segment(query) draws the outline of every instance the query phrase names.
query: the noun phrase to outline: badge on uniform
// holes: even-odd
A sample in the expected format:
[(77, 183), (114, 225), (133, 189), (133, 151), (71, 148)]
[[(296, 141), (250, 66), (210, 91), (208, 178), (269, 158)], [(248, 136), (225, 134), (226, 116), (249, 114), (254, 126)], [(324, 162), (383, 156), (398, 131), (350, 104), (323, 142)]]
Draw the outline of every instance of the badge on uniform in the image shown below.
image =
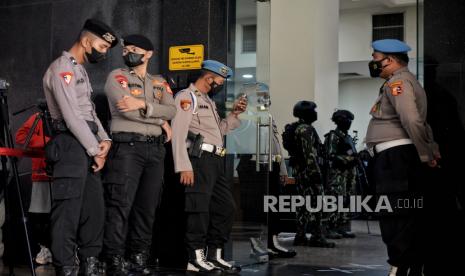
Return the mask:
[(124, 88), (127, 88), (128, 86), (128, 82), (127, 78), (123, 75), (116, 75), (115, 78), (120, 85)]
[(138, 89), (134, 89), (130, 91), (130, 94), (133, 96), (138, 96), (142, 94), (142, 91)]
[(389, 86), (391, 90), (391, 94), (394, 96), (396, 96), (400, 95), (403, 91), (403, 85), (402, 87), (403, 82), (401, 81), (395, 81), (397, 82), (390, 83)]
[(155, 97), (157, 100), (161, 100), (162, 99), (162, 95), (163, 95), (161, 91), (157, 90), (155, 93)]
[(191, 100), (183, 99), (182, 101), (181, 99), (180, 106), (184, 111), (188, 111), (190, 109), (192, 102)]
[(61, 73), (60, 74), (60, 75), (63, 79), (67, 85), (69, 85), (72, 79), (73, 73), (71, 72), (63, 72)]

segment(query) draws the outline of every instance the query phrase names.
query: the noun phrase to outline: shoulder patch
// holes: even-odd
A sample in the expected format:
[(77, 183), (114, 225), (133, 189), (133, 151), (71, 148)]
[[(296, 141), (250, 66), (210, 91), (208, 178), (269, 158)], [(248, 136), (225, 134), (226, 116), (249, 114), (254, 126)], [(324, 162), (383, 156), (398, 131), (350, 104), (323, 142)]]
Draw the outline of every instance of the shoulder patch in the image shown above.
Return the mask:
[(120, 87), (127, 88), (128, 86), (128, 78), (127, 80), (126, 76), (122, 75), (115, 75), (115, 78), (117, 82), (122, 86)]
[(396, 82), (389, 83), (390, 91), (391, 89), (391, 94), (394, 96), (398, 96), (398, 95), (402, 94), (403, 90), (403, 83), (400, 79), (399, 81), (394, 81)]
[(61, 74), (60, 72), (60, 77), (64, 80), (67, 85), (69, 85), (72, 79), (73, 75), (73, 73), (71, 72), (62, 72)]
[(181, 99), (180, 102), (180, 106), (182, 110), (187, 111), (189, 110), (192, 104), (192, 101), (189, 99)]

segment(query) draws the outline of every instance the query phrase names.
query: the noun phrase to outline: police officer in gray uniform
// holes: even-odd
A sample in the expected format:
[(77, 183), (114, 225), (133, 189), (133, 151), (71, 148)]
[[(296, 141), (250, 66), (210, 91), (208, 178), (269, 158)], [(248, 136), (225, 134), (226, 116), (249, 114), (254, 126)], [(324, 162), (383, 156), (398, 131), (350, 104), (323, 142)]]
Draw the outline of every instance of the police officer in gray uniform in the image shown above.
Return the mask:
[[(153, 54), (154, 47), (147, 37), (140, 35), (129, 35), (123, 38), (123, 58), (127, 68), (116, 69), (109, 74), (105, 86), (105, 92), (107, 96), (112, 117), (111, 130), (114, 145), (109, 154), (110, 158), (104, 173), (105, 200), (106, 210), (104, 244), (104, 253), (107, 264), (107, 275), (127, 275), (128, 270), (136, 273), (147, 274), (151, 273), (146, 263), (152, 239), (152, 228), (155, 217), (155, 213), (161, 194), (164, 167), (165, 147), (164, 149), (165, 137), (162, 133), (162, 126), (170, 132), (167, 121), (174, 117), (176, 110), (171, 90), (165, 80), (159, 76), (154, 76), (147, 73), (148, 63)], [(124, 255), (129, 256), (129, 267), (124, 260)]]
[(382, 214), (380, 218), (380, 226), (383, 240), (387, 247), (389, 258), (388, 262), (392, 267), (389, 276), (400, 275), (422, 275), (422, 250), (419, 246), (425, 242), (421, 239), (423, 234), (419, 220), (419, 211), (394, 208), (399, 199), (406, 199), (411, 200), (421, 197), (423, 187), (427, 182), (423, 177), (428, 167), (436, 167), (440, 155), (430, 127), (426, 121), (427, 107), (427, 101), (425, 92), (413, 74), (409, 72), (407, 67), (409, 59), (407, 53), (411, 48), (402, 41), (391, 39), (386, 39), (373, 42), (372, 46), (374, 50), (373, 59), (369, 64), (370, 73), (372, 77), (380, 77), (386, 80), (370, 113), (372, 118), (369, 124), (366, 139), (367, 146), (372, 149), (374, 156), (373, 174), (376, 187), (376, 193), (380, 195), (387, 195), (394, 210), (394, 213)]
[(86, 21), (78, 39), (69, 51), (64, 51), (61, 56), (52, 63), (46, 72), (43, 81), (43, 85), (47, 102), (53, 122), (55, 134), (46, 149), (48, 163), (54, 166), (53, 172), (51, 224), (52, 250), (57, 275), (77, 275), (80, 263), (79, 275), (98, 275), (98, 257), (102, 246), (104, 211), (103, 192), (99, 172), (104, 166), (106, 157), (111, 145), (111, 141), (102, 126), (96, 114), (94, 105), (91, 99), (92, 90), (89, 78), (83, 64), (88, 62), (93, 63), (103, 60), (108, 49), (115, 46), (118, 40), (114, 32), (105, 24), (97, 20), (90, 19)]
[[(233, 215), (235, 206), (231, 190), (231, 184), (227, 182), (225, 174), (224, 159), (225, 152), (223, 136), (240, 125), (239, 114), (245, 111), (247, 104), (246, 98), (242, 98), (234, 104), (233, 110), (224, 120), (219, 117), (214, 101), (206, 93), (220, 91), (226, 78), (232, 77), (232, 70), (223, 64), (213, 60), (205, 60), (202, 64), (202, 72), (199, 78), (185, 90), (179, 91), (175, 98), (177, 113), (172, 122), (173, 128), (173, 152), (175, 171), (180, 174), (180, 181), (185, 187), (185, 210), (187, 215), (186, 234), (185, 238), (188, 248), (189, 260), (186, 271), (197, 273), (217, 274), (222, 272), (231, 273), (238, 273), (240, 269), (235, 267), (223, 260), (223, 246), (229, 237), (233, 221)], [(205, 251), (208, 246), (208, 255), (206, 258)]]

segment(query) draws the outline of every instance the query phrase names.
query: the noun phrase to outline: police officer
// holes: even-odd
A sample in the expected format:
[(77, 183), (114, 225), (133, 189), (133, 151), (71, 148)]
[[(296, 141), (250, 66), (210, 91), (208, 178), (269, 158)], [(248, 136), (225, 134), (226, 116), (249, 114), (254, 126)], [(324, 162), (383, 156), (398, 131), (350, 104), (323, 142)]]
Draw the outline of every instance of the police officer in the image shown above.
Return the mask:
[[(338, 110), (332, 114), (332, 121), (337, 125), (337, 129), (331, 131), (325, 135), (325, 154), (326, 172), (325, 195), (341, 196), (345, 199), (354, 194), (357, 177), (357, 167), (358, 161), (352, 137), (348, 133), (352, 123), (354, 116), (349, 110)], [(328, 219), (328, 238), (354, 238), (356, 235), (348, 231), (350, 228), (350, 219), (348, 213), (342, 212), (333, 212)]]
[[(311, 124), (317, 120), (316, 103), (309, 101), (300, 101), (295, 104), (293, 111), (293, 116), (299, 119), (294, 132), (294, 142), (297, 149), (297, 153), (289, 153), (292, 155), (298, 155), (290, 158), (295, 158), (293, 165), (294, 173), (296, 181), (297, 193), (305, 198), (310, 197), (314, 205), (317, 201), (317, 196), (323, 196), (323, 182), (321, 168), (321, 151), (322, 143), (315, 129)], [(294, 245), (305, 245), (315, 247), (322, 247), (333, 248), (335, 244), (326, 240), (323, 233), (322, 222), (322, 212), (309, 212), (305, 206), (302, 206), (297, 209), (297, 228)], [(307, 241), (306, 233), (308, 228), (312, 237)]]
[[(374, 156), (373, 171), (377, 194), (388, 196), (393, 207), (399, 199), (408, 199), (415, 195), (420, 196), (422, 192), (421, 187), (428, 183), (421, 178), (425, 175), (425, 168), (437, 166), (437, 160), (440, 156), (437, 146), (434, 141), (430, 126), (426, 123), (427, 101), (425, 92), (413, 74), (409, 72), (407, 67), (409, 59), (407, 53), (412, 49), (406, 44), (398, 40), (390, 39), (373, 41), (373, 59), (369, 64), (370, 73), (372, 77), (379, 77), (385, 79), (375, 103), (371, 110), (372, 119), (369, 124), (366, 139), (367, 146), (372, 149)], [(418, 211), (394, 208), (394, 212), (382, 215), (380, 219), (380, 226), (383, 240), (387, 247), (389, 257), (388, 262), (392, 267), (389, 275), (406, 275), (410, 269), (409, 275), (422, 275), (421, 244), (422, 231), (418, 223)]]
[[(187, 267), (188, 272), (199, 272), (217, 274), (223, 271), (229, 273), (238, 273), (240, 269), (224, 261), (222, 257), (224, 244), (228, 239), (232, 226), (234, 209), (235, 207), (230, 184), (226, 179), (223, 156), (225, 155), (223, 136), (240, 125), (238, 115), (246, 109), (247, 103), (246, 99), (242, 98), (234, 104), (232, 112), (225, 119), (221, 119), (218, 114), (215, 103), (207, 93), (214, 93), (221, 90), (226, 79), (232, 76), (232, 70), (222, 63), (212, 60), (205, 60), (202, 64), (201, 76), (186, 89), (179, 92), (175, 98), (177, 113), (172, 123), (173, 127), (173, 150), (175, 171), (180, 174), (180, 181), (185, 187), (185, 209), (187, 216), (186, 234), (185, 238), (188, 248), (189, 259)], [(208, 257), (204, 254), (208, 246)], [(203, 139), (202, 143), (198, 144), (198, 139)], [(188, 140), (188, 136), (196, 138)]]
[[(160, 200), (164, 169), (165, 137), (162, 133), (162, 125), (169, 131), (168, 121), (174, 117), (176, 110), (171, 90), (163, 77), (150, 75), (147, 71), (148, 63), (152, 56), (154, 48), (149, 39), (144, 36), (135, 34), (123, 37), (123, 58), (127, 68), (116, 69), (109, 74), (104, 89), (107, 96), (112, 117), (111, 130), (114, 145), (109, 154), (110, 158), (104, 173), (105, 200), (106, 210), (104, 241), (104, 253), (107, 264), (107, 275), (127, 275), (128, 271), (145, 274), (151, 273), (146, 263), (152, 238), (152, 228), (154, 221), (156, 208)], [(129, 258), (129, 267), (124, 260), (126, 254)]]
[(86, 71), (82, 64), (89, 62), (94, 63), (104, 60), (107, 50), (116, 45), (118, 40), (114, 32), (105, 24), (97, 20), (89, 19), (85, 23), (79, 37), (70, 50), (65, 52), (49, 66), (43, 79), (44, 90), (56, 134), (47, 146), (47, 162), (54, 165), (52, 192), (53, 199), (51, 217), (52, 252), (57, 275), (77, 275), (78, 263), (80, 266), (79, 273), (85, 275), (98, 275), (98, 257), (102, 246), (104, 210), (103, 193), (99, 172), (104, 166), (106, 157), (111, 145), (111, 141), (102, 126), (96, 114), (94, 105), (91, 100), (92, 88)]

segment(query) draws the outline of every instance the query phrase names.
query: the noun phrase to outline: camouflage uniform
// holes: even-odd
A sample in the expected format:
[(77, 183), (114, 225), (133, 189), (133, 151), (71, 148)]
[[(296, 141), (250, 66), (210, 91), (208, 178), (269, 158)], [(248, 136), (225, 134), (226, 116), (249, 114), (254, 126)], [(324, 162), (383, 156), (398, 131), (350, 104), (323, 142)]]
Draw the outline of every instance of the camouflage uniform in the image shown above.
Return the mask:
[[(352, 140), (351, 136), (338, 129), (331, 131), (325, 135), (325, 148), (327, 156), (327, 170), (325, 192), (326, 195), (343, 196), (348, 199), (349, 196), (354, 194), (357, 176), (356, 159), (351, 145), (348, 141)], [(350, 221), (350, 213), (338, 212), (333, 212), (328, 218), (328, 223), (329, 229), (339, 229)]]
[[(296, 186), (298, 194), (304, 197), (309, 196), (314, 207), (316, 203), (316, 196), (323, 194), (323, 185), (322, 176), (319, 163), (319, 149), (321, 146), (321, 141), (314, 127), (306, 123), (301, 120), (299, 125), (295, 131), (295, 139), (299, 149), (301, 150), (302, 154), (294, 166), (294, 173), (296, 181)], [(308, 226), (310, 228), (310, 232), (314, 238), (318, 238), (322, 236), (321, 224), (322, 212), (309, 212), (304, 205), (298, 208), (296, 213), (297, 217), (297, 231), (305, 233)]]

